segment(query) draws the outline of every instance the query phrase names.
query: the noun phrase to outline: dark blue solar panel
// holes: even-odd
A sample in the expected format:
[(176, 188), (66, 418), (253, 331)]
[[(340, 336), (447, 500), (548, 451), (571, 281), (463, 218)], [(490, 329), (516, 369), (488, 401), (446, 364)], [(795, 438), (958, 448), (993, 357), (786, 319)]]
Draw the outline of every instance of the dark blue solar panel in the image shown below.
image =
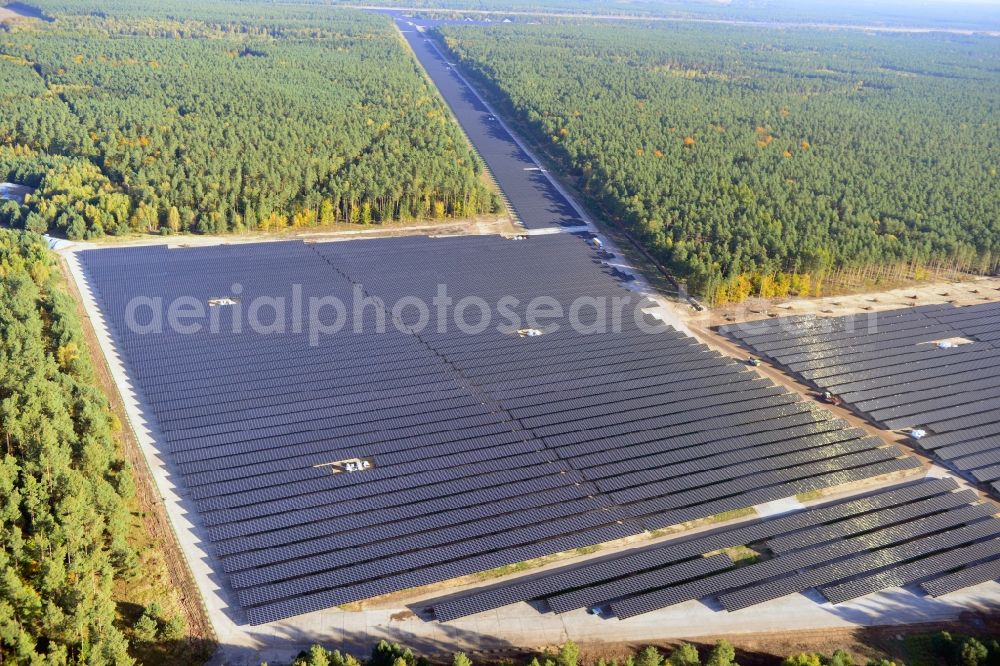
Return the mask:
[[(454, 300), (473, 295), (492, 303), (510, 296), (522, 320), (529, 302), (543, 294), (567, 310), (578, 297), (638, 300), (582, 237), (563, 233), (513, 241), (497, 237), (403, 238), (333, 243), (253, 243), (174, 249), (158, 246), (80, 252), (78, 256), (163, 454), (181, 475), (176, 481), (193, 500), (204, 528), (252, 622), (262, 622), (619, 538), (771, 499), (911, 468), (915, 464), (744, 368), (668, 326), (649, 334), (627, 315), (617, 331), (583, 333), (564, 326), (539, 337), (524, 337), (490, 327), (474, 334), (431, 327), (415, 333), (416, 311), (391, 311), (401, 298), (417, 296), (428, 304), (444, 284)], [(527, 227), (574, 227), (583, 223), (578, 213), (520, 149), (420, 35), (413, 31), (408, 38)], [(313, 339), (303, 327), (264, 333), (233, 329), (260, 300), (336, 297), (349, 304), (356, 291), (369, 298), (363, 334), (347, 329)], [(190, 334), (171, 329), (145, 335), (125, 325), (134, 297), (190, 298), (199, 304), (234, 295), (240, 302), (206, 308), (217, 323)], [(339, 471), (356, 458), (371, 466), (360, 472)], [(581, 323), (595, 323), (597, 314), (584, 312)], [(382, 319), (388, 323), (383, 334), (371, 329)]]
[(1000, 402), (995, 396), (1000, 383), (1000, 347), (994, 334), (1000, 328), (999, 303), (958, 307), (946, 304), (836, 318), (782, 318), (751, 326), (729, 325), (722, 329), (756, 352), (766, 355), (821, 389), (832, 392), (877, 423), (893, 429), (923, 430), (926, 435), (917, 442), (937, 455), (942, 461), (978, 481), (992, 481), (1000, 458)]

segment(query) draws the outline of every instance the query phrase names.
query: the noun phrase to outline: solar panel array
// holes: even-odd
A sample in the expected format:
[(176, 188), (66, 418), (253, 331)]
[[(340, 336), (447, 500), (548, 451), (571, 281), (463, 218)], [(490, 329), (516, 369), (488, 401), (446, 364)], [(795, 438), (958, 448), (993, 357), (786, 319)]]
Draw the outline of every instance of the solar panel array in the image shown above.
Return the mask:
[(561, 193), (466, 84), (453, 66), (446, 61), (425, 34), (417, 31), (403, 18), (398, 18), (397, 23), (418, 59), (451, 109), (507, 198), (506, 203), (515, 213), (522, 224), (528, 228), (567, 227), (584, 226), (585, 222)]
[(791, 317), (724, 327), (724, 331), (761, 355), (767, 356), (822, 390), (829, 391), (877, 423), (892, 429), (919, 429), (928, 433), (917, 442), (957, 470), (1000, 491), (1000, 302), (968, 306), (935, 305), (837, 318)]
[[(501, 318), (479, 332), (439, 331), (435, 323), (414, 334), (421, 313), (396, 299), (417, 296), (429, 305), (442, 283), (455, 303), (473, 295), (495, 304), (504, 296), (521, 301), (508, 312), (527, 322), (527, 303), (542, 293), (567, 312), (580, 295), (598, 299), (632, 298), (581, 237), (560, 234), (513, 241), (497, 237), (390, 239), (310, 245), (296, 242), (175, 249), (144, 247), (81, 252), (79, 256), (133, 383), (162, 439), (160, 445), (177, 472), (251, 623), (260, 623), (617, 539), (794, 494), (920, 467), (917, 461), (848, 425), (669, 327), (647, 333), (626, 309), (619, 331), (581, 332), (567, 325), (533, 338), (497, 328)], [(309, 311), (309, 299), (336, 296), (350, 306), (356, 290), (364, 299), (362, 334), (352, 331), (354, 322), (310, 345), (309, 326), (253, 333), (247, 323), (253, 311), (264, 325), (273, 321), (273, 299), (285, 299), (286, 314)], [(129, 310), (136, 297), (162, 298), (163, 308), (186, 296), (188, 307), (231, 296), (233, 305), (206, 308), (217, 323), (187, 334), (165, 325), (160, 334), (127, 327), (130, 315), (141, 325), (153, 322), (146, 309)], [(334, 474), (332, 462), (363, 459), (373, 464), (363, 472)], [(581, 326), (600, 323), (595, 308), (578, 312)], [(463, 319), (476, 325), (479, 311), (472, 306)], [(329, 307), (319, 318), (330, 325), (337, 316)], [(387, 319), (385, 333), (374, 332), (381, 316)]]
[[(733, 611), (798, 592), (816, 588), (833, 604), (896, 586), (919, 582), (930, 594), (941, 594), (996, 578), (1000, 561), (1000, 520), (992, 503), (980, 503), (972, 490), (960, 490), (953, 479), (924, 480), (864, 497), (837, 502), (680, 541), (676, 540), (535, 576), (506, 585), (486, 588), (436, 603), (433, 609), (438, 620), (448, 621), (521, 601), (544, 599), (552, 612), (562, 613), (585, 607), (607, 609), (621, 620), (695, 599), (715, 599), (724, 610)], [(730, 555), (738, 547), (749, 548), (764, 556), (751, 564), (736, 566)]]

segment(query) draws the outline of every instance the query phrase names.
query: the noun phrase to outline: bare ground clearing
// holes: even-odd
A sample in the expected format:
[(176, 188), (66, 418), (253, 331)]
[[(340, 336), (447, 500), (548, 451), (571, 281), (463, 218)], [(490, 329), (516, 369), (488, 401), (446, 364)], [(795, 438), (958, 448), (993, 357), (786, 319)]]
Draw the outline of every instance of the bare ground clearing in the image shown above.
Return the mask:
[(523, 229), (515, 225), (506, 216), (482, 216), (459, 220), (435, 221), (370, 225), (356, 225), (344, 224), (327, 227), (309, 227), (291, 228), (274, 232), (248, 232), (211, 235), (179, 234), (173, 235), (143, 234), (115, 237), (107, 237), (75, 244), (97, 248), (112, 246), (118, 247), (129, 246), (165, 245), (173, 247), (193, 247), (232, 244), (291, 241), (300, 240), (306, 242), (352, 240), (371, 238), (399, 237), (425, 235), (432, 236), (488, 235), (493, 234), (507, 235), (523, 233)]
[(882, 291), (816, 298), (763, 299), (752, 298), (738, 305), (728, 305), (699, 312), (689, 311), (688, 316), (693, 324), (702, 328), (736, 322), (752, 321), (775, 317), (810, 315), (831, 317), (883, 311), (925, 305), (949, 303), (961, 306), (1000, 301), (1000, 277), (984, 277), (955, 282), (928, 282)]

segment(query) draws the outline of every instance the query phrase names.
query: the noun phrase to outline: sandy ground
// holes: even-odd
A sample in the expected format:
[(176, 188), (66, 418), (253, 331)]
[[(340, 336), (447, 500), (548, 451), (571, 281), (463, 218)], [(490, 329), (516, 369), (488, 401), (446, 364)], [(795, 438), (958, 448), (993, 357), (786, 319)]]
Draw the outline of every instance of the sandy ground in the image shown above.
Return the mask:
[(493, 234), (508, 235), (523, 233), (522, 229), (514, 224), (505, 216), (482, 217), (438, 222), (381, 224), (368, 226), (352, 225), (339, 225), (328, 228), (314, 228), (290, 229), (280, 232), (255, 232), (212, 235), (189, 234), (167, 235), (136, 235), (120, 237), (109, 236), (95, 241), (61, 241), (60, 249), (94, 249), (106, 247), (130, 247), (160, 245), (171, 247), (200, 247), (227, 244), (297, 241), (310, 242), (324, 242), (421, 235), (434, 236), (483, 235)]
[[(642, 643), (696, 638), (709, 634), (734, 638), (755, 636), (759, 641), (763, 634), (827, 630), (849, 632), (864, 627), (953, 621), (968, 611), (992, 612), (1000, 605), (1000, 583), (990, 582), (938, 600), (920, 596), (906, 589), (897, 588), (834, 607), (813, 593), (791, 595), (733, 613), (724, 612), (699, 601), (689, 601), (674, 607), (625, 620), (598, 618), (580, 610), (560, 615), (544, 612), (535, 604), (519, 603), (445, 624), (427, 620), (425, 616), (406, 607), (350, 612), (333, 609), (259, 627), (245, 628), (265, 646), (254, 658), (267, 657), (276, 660), (294, 646), (318, 642), (354, 653), (366, 652), (375, 641), (383, 639), (399, 642), (433, 656), (461, 650), (478, 654), (499, 651), (536, 650), (566, 642), (615, 644), (623, 642)], [(229, 659), (237, 663), (241, 654), (230, 650)]]
[(812, 315), (821, 316), (839, 316), (898, 309), (923, 305), (950, 303), (959, 306), (1000, 301), (1000, 277), (982, 277), (960, 282), (929, 282), (885, 291), (818, 298), (764, 299), (752, 298), (739, 305), (729, 305), (698, 312), (692, 310), (686, 311), (686, 318), (695, 325), (701, 327), (715, 326), (734, 322), (753, 321), (771, 317)]

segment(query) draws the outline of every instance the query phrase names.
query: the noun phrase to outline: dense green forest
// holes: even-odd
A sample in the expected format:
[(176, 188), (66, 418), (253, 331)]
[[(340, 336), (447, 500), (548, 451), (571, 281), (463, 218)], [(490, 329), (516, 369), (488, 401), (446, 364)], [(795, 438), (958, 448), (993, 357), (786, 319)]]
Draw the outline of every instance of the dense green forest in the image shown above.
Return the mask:
[(449, 48), (533, 143), (562, 165), (591, 200), (633, 233), (696, 292), (719, 302), (760, 294), (815, 293), (821, 277), (833, 267), (902, 264), (922, 266), (943, 262), (970, 271), (993, 271), (1000, 262), (1000, 113), (1000, 40), (993, 38), (683, 26), (578, 23), (528, 26), (448, 26), (440, 29)]
[(130, 232), (215, 232), (460, 216), (498, 210), (499, 201), (482, 180), (478, 161), (386, 17), (337, 9), (189, 3), (179, 0), (173, 3), (112, 2), (91, 13), (64, 1), (39, 3), (56, 21), (16, 22), (0, 32), (0, 178), (38, 189), (22, 207), (9, 202), (0, 206), (0, 223), (39, 232), (56, 231), (77, 239)]
[(119, 456), (112, 435), (114, 424), (103, 395), (94, 387), (93, 374), (72, 299), (58, 282), (59, 271), (39, 236), (0, 230), (0, 433), (4, 446), (0, 459), (0, 664), (128, 664), (127, 639), (115, 623), (117, 615), (112, 590), (115, 579), (134, 571), (138, 559), (127, 539), (131, 521), (128, 502), (134, 481)]
[(138, 513), (132, 471), (123, 458), (118, 439), (122, 427), (97, 384), (73, 297), (66, 289), (57, 260), (41, 237), (27, 232), (0, 230), (0, 443), (0, 660), (6, 666), (85, 664), (89, 666), (128, 666), (140, 660), (148, 664), (202, 664), (214, 647), (209, 642), (190, 640), (181, 605), (162, 558), (161, 545), (145, 534), (143, 516)]

